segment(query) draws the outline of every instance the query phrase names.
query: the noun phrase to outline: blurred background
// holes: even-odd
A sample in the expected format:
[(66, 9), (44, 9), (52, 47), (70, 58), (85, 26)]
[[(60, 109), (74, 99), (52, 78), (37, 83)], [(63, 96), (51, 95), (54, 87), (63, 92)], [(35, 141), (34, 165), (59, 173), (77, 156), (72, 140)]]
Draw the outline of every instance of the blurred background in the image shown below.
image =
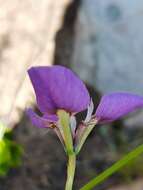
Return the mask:
[[(6, 177), (0, 177), (0, 190), (60, 190), (64, 189), (66, 169), (66, 159), (62, 147), (57, 138), (53, 133), (38, 129), (31, 124), (25, 114), (26, 107), (35, 106), (35, 99), (32, 87), (27, 75), (27, 69), (32, 66), (41, 65), (50, 65), (57, 64), (67, 66), (76, 72), (86, 83), (96, 106), (100, 98), (104, 93), (116, 91), (127, 91), (143, 95), (143, 28), (142, 24), (143, 16), (143, 0), (60, 0), (56, 1), (50, 0), (0, 0), (0, 120), (5, 122), (7, 126), (14, 128), (13, 132), (14, 140), (23, 146), (24, 152), (22, 160), (22, 164), (19, 168), (11, 169)], [(138, 111), (129, 115), (129, 116), (110, 125), (102, 126), (97, 126), (92, 133), (83, 148), (77, 162), (77, 169), (74, 190), (78, 189), (90, 179), (116, 161), (125, 154), (132, 149), (143, 142), (143, 111)], [(143, 190), (143, 158), (141, 157), (133, 162), (99, 186), (95, 190)]]

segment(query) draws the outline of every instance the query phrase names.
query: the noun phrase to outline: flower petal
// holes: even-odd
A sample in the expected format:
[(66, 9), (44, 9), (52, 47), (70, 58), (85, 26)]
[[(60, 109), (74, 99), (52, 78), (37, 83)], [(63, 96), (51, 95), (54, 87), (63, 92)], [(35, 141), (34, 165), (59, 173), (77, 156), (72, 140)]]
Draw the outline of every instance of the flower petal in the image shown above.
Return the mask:
[(28, 70), (28, 73), (34, 88), (36, 96), (37, 102), (39, 108), (42, 113), (52, 113), (54, 112), (56, 108), (53, 102), (49, 93), (48, 86), (47, 88), (48, 79), (48, 77), (47, 79), (49, 69), (47, 69), (47, 72), (45, 68), (46, 67), (32, 67), (32, 68)]
[(139, 108), (143, 107), (143, 97), (139, 96), (140, 95), (135, 95), (127, 93), (122, 92), (120, 93), (113, 93), (103, 96), (98, 107), (97, 108), (95, 115), (96, 119), (100, 120), (99, 121), (99, 123), (110, 122), (115, 120), (127, 114), (128, 113), (133, 111)]
[(29, 109), (26, 111), (28, 116), (29, 116), (30, 119), (33, 124), (34, 125), (40, 128), (45, 128), (50, 127), (51, 122), (52, 123), (54, 123), (58, 120), (54, 117), (56, 116), (48, 116), (47, 114), (45, 118), (45, 116), (43, 117), (38, 116), (32, 109)]
[(44, 114), (43, 117), (43, 119), (46, 119), (50, 122), (54, 122), (54, 123), (58, 121), (58, 116), (53, 114), (54, 115)]
[(51, 113), (55, 112), (58, 109), (64, 109), (70, 112), (79, 112), (87, 108), (90, 102), (90, 97), (88, 92), (83, 82), (70, 70), (64, 67), (60, 66), (54, 66), (50, 67), (46, 66), (44, 67), (34, 67), (29, 70), (29, 75), (35, 90), (38, 105), (41, 112), (46, 113), (46, 112)]

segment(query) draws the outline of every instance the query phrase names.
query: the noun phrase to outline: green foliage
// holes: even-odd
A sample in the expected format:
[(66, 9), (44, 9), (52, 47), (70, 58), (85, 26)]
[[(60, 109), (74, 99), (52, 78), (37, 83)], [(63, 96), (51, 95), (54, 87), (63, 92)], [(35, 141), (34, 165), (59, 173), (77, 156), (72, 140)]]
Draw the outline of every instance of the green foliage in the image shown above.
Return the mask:
[(21, 160), (22, 162), (21, 157), (23, 152), (23, 148), (21, 147), (22, 146), (13, 141), (12, 136), (12, 132), (7, 132), (9, 133), (5, 133), (4, 137), (0, 141), (0, 176), (5, 176), (8, 172), (10, 168), (14, 168), (20, 166), (21, 164)]

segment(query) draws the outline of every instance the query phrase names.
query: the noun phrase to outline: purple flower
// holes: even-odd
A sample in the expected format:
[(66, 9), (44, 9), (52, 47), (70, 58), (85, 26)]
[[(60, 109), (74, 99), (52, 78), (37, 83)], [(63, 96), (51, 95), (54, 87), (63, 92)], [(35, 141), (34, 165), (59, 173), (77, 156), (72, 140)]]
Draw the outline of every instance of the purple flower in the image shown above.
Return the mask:
[(108, 94), (103, 96), (99, 104), (99, 105), (96, 110), (95, 116), (98, 121), (98, 122), (103, 123), (107, 122), (111, 122), (135, 110), (138, 108), (139, 108), (143, 107), (143, 97), (138, 95), (135, 95), (123, 92), (118, 92), (120, 93), (114, 93)]
[[(69, 126), (72, 140), (70, 144), (73, 144), (76, 153), (78, 153), (90, 132), (97, 123), (104, 123), (111, 122), (139, 108), (143, 107), (143, 97), (123, 92), (115, 93), (108, 94), (102, 97), (100, 102), (97, 108), (95, 113), (93, 113), (94, 107), (93, 103), (85, 86), (83, 82), (70, 70), (64, 67), (60, 66), (52, 66), (50, 67), (46, 66), (41, 67), (33, 67), (28, 70), (29, 76), (33, 85), (35, 91), (37, 103), (42, 116), (37, 115), (31, 108), (27, 110), (27, 112), (33, 124), (41, 128), (46, 127), (53, 128), (56, 133), (65, 147), (67, 140), (58, 117), (59, 110), (63, 110), (69, 114), (70, 120), (70, 126)], [(84, 121), (81, 121), (77, 127), (75, 114), (82, 111), (87, 109), (87, 115)]]
[(84, 121), (82, 122), (81, 122), (76, 131), (75, 138), (75, 150), (76, 154), (78, 154), (85, 141), (89, 134), (97, 123), (106, 123), (111, 122), (137, 109), (143, 107), (143, 97), (136, 95), (123, 92), (118, 92), (120, 93), (113, 93), (105, 95), (102, 97), (98, 106), (95, 113), (92, 116), (93, 110), (93, 105), (92, 100), (88, 108), (87, 115)]
[(53, 125), (51, 124), (55, 124), (58, 120), (57, 113), (58, 110), (62, 109), (68, 112), (72, 115), (73, 115), (86, 109), (87, 109), (88, 106), (90, 102), (90, 97), (88, 92), (83, 82), (70, 70), (64, 67), (60, 66), (53, 66), (51, 67), (45, 66), (41, 67), (32, 67), (28, 72), (35, 91), (37, 102), (39, 109), (43, 115), (42, 117), (39, 116), (30, 109), (27, 112), (31, 119), (34, 125), (38, 126), (39, 127), (48, 127)]
[[(42, 116), (37, 115), (32, 109), (28, 109), (27, 112), (33, 124), (41, 128), (44, 127), (50, 127), (56, 129), (56, 131), (61, 140), (64, 141), (64, 138), (58, 122), (59, 119), (57, 113), (60, 110), (64, 110), (70, 114), (70, 126), (73, 138), (75, 138), (75, 142), (79, 142), (85, 132), (87, 135), (90, 130), (85, 129), (95, 124), (100, 123), (111, 122), (139, 108), (143, 107), (143, 97), (136, 95), (123, 92), (120, 92), (108, 94), (102, 97), (100, 102), (97, 108), (95, 113), (93, 113), (94, 106), (87, 90), (83, 82), (70, 70), (64, 67), (60, 66), (53, 66), (49, 67), (44, 65), (43, 67), (32, 67), (28, 72), (35, 91), (37, 103)], [(76, 127), (76, 121), (75, 114), (82, 111), (87, 109), (87, 115), (84, 121), (83, 121)], [(85, 135), (82, 140), (81, 144), (85, 139)]]

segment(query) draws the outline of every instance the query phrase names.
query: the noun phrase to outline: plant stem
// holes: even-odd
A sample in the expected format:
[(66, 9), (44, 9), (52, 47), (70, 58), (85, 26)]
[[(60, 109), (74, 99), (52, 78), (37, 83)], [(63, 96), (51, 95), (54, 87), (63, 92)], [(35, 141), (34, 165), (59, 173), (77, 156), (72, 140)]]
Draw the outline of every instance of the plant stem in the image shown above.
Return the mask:
[(70, 154), (69, 156), (68, 154), (68, 158), (67, 173), (67, 179), (66, 183), (65, 190), (72, 190), (74, 178), (76, 165), (76, 155), (74, 154)]

